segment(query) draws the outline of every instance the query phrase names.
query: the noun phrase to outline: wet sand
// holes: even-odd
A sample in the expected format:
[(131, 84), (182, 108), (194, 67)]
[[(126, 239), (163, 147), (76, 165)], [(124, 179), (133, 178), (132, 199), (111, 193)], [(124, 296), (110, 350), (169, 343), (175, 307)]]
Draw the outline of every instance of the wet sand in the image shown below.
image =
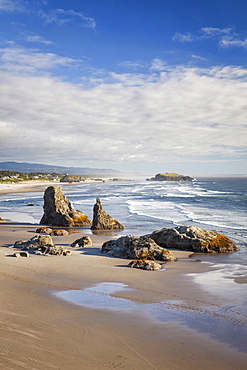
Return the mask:
[[(229, 307), (233, 305), (230, 295), (223, 297), (215, 291), (206, 291), (187, 274), (214, 270), (211, 264), (196, 262), (196, 258), (189, 258), (190, 252), (175, 251), (178, 261), (164, 265), (165, 270), (156, 272), (144, 271), (127, 267), (128, 260), (101, 255), (100, 248), (103, 242), (111, 237), (91, 234), (90, 229), (75, 229), (75, 233), (62, 237), (53, 237), (55, 245), (69, 246), (74, 240), (83, 235), (90, 235), (93, 241), (93, 247), (74, 250), (71, 256), (46, 256), (32, 255), (28, 258), (16, 258), (12, 256), (14, 248), (7, 248), (17, 240), (26, 240), (34, 236), (38, 225), (11, 223), (0, 224), (1, 340), (0, 366), (4, 369), (63, 369), (67, 370), (82, 369), (128, 369), (203, 370), (214, 368), (218, 370), (245, 369), (247, 364), (247, 354), (244, 350), (244, 341), (242, 337), (246, 331), (246, 316)], [(125, 284), (133, 290), (119, 290), (112, 295), (117, 298), (123, 298), (138, 305), (135, 311), (120, 311), (100, 309), (98, 305), (95, 309), (70, 303), (58, 298), (55, 293), (72, 290), (78, 291), (94, 287), (103, 282)], [(155, 308), (153, 317), (142, 309), (145, 305)]]

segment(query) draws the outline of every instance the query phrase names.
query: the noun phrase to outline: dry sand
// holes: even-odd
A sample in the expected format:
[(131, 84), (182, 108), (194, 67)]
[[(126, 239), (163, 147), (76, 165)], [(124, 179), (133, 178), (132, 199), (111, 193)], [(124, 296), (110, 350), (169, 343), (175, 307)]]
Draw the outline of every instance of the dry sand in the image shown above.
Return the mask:
[[(183, 324), (181, 315), (176, 318), (176, 305), (180, 301), (178, 312), (183, 311), (207, 321), (210, 315), (209, 326), (213, 320), (216, 330), (218, 323), (233, 319), (224, 315), (215, 315), (216, 310), (228, 303), (228, 298), (224, 299), (214, 294), (207, 293), (186, 274), (190, 272), (201, 272), (210, 270), (210, 263), (198, 263), (191, 259), (188, 252), (174, 251), (179, 261), (165, 265), (166, 271), (152, 272), (127, 268), (128, 260), (108, 257), (100, 253), (100, 247), (105, 240), (109, 240), (110, 236), (91, 235), (90, 230), (77, 229), (75, 233), (62, 237), (53, 237), (55, 245), (67, 246), (77, 238), (87, 234), (93, 239), (93, 247), (77, 250), (70, 256), (45, 256), (33, 255), (29, 258), (18, 258), (12, 257), (14, 250), (7, 247), (17, 240), (26, 240), (34, 235), (37, 225), (4, 223), (0, 226), (0, 241), (1, 327), (0, 363), (1, 369), (30, 369), (34, 370), (49, 369), (78, 370), (83, 369), (137, 369), (194, 370), (215, 369), (219, 370), (238, 369), (246, 369), (247, 361), (246, 353), (215, 339), (212, 335)], [(134, 312), (118, 312), (99, 309), (92, 309), (68, 303), (55, 296), (55, 292), (73, 289), (78, 290), (92, 287), (102, 282), (124, 283), (135, 290), (115, 292), (114, 296), (126, 298), (141, 305), (149, 303), (169, 302), (166, 313), (173, 312), (175, 319), (166, 322), (156, 321), (140, 311)]]

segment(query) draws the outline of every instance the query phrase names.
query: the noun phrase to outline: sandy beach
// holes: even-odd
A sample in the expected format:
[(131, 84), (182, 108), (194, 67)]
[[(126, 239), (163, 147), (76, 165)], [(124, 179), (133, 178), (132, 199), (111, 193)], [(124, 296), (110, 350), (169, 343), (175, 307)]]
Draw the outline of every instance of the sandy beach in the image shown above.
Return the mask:
[[(62, 369), (66, 370), (79, 369), (128, 369), (203, 370), (214, 368), (218, 370), (245, 369), (247, 364), (247, 354), (243, 348), (238, 348), (238, 330), (246, 325), (246, 317), (236, 312), (227, 312), (223, 308), (231, 304), (231, 296), (222, 297), (215, 292), (206, 292), (189, 274), (214, 270), (210, 263), (199, 263), (196, 258), (191, 258), (191, 252), (173, 251), (177, 258), (176, 262), (165, 264), (163, 271), (153, 272), (127, 268), (129, 261), (124, 259), (109, 257), (101, 254), (100, 249), (103, 242), (109, 240), (112, 236), (93, 235), (89, 229), (75, 229), (67, 236), (53, 238), (55, 245), (69, 246), (74, 240), (84, 235), (90, 235), (94, 246), (73, 251), (71, 256), (50, 256), (32, 255), (28, 258), (13, 258), (14, 248), (8, 248), (18, 240), (27, 240), (34, 236), (38, 225), (8, 222), (0, 224), (0, 270), (1, 292), (1, 349), (0, 364), (2, 369)], [(56, 293), (73, 290), (79, 292), (96, 287), (102, 283), (125, 284), (129, 289), (119, 290), (112, 294), (117, 300), (122, 298), (136, 306), (134, 310), (103, 309), (96, 303), (94, 307), (73, 304), (59, 298)], [(30, 191), (39, 191), (44, 184), (9, 185), (5, 188), (0, 186), (0, 193)], [(224, 326), (226, 329), (235, 324), (235, 337), (224, 339), (224, 333), (218, 338), (212, 334)], [(155, 310), (155, 315), (150, 314), (153, 306)], [(102, 300), (108, 294), (102, 294)], [(200, 323), (205, 324), (202, 330)]]

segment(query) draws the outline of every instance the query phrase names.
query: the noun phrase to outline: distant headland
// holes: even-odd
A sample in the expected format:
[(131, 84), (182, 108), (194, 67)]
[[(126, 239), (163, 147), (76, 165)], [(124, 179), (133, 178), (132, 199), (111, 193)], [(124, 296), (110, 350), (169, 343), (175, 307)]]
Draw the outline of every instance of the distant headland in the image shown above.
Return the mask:
[(165, 172), (167, 173), (159, 173), (155, 175), (156, 176), (149, 179), (150, 178), (145, 179), (148, 181), (192, 181), (194, 180), (192, 177), (188, 176), (181, 175), (176, 173), (171, 173)]

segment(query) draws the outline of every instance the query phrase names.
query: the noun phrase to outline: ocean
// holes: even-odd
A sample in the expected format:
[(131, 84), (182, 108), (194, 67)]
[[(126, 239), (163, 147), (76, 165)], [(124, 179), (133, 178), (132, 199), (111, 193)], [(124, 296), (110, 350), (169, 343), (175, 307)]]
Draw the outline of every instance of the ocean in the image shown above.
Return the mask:
[[(210, 264), (209, 272), (187, 273), (184, 279), (191, 279), (207, 293), (222, 297), (224, 304), (220, 306), (209, 306), (204, 301), (202, 309), (196, 310), (183, 310), (184, 300), (167, 301), (155, 304), (142, 304), (134, 303), (130, 300), (110, 296), (116, 291), (131, 289), (126, 284), (106, 281), (84, 290), (66, 290), (53, 293), (59, 298), (71, 303), (87, 307), (127, 313), (132, 312), (144, 312), (146, 316), (157, 321), (159, 325), (168, 321), (181, 323), (187, 327), (204, 333), (217, 340), (230, 346), (236, 347), (239, 351), (246, 352), (247, 264), (247, 177), (238, 178), (200, 178), (192, 182), (117, 181), (70, 184), (58, 183), (64, 193), (76, 209), (80, 210), (92, 219), (96, 197), (100, 197), (105, 211), (124, 225), (126, 229), (110, 234), (110, 238), (125, 235), (144, 235), (165, 227), (174, 227), (180, 225), (192, 225), (222, 233), (235, 242), (238, 247), (238, 251), (230, 254), (202, 254), (191, 257)], [(0, 217), (16, 222), (38, 224), (43, 214), (43, 195), (46, 185), (41, 192), (20, 193), (0, 195)], [(90, 235), (90, 228), (80, 229), (82, 233)], [(166, 268), (154, 273), (163, 274), (165, 282), (166, 273)]]
[[(233, 254), (225, 255), (206, 255), (202, 258), (208, 261), (243, 265), (247, 263), (247, 177), (224, 177), (220, 178), (199, 178), (192, 182), (165, 182), (139, 181), (116, 181), (72, 184), (56, 183), (60, 187), (76, 209), (80, 210), (91, 218), (93, 217), (93, 206), (97, 197), (101, 198), (102, 204), (106, 212), (123, 224), (125, 229), (115, 233), (116, 236), (127, 235), (145, 235), (161, 228), (181, 225), (196, 226), (206, 229), (214, 230), (227, 236), (237, 244), (239, 250)], [(43, 194), (46, 187), (40, 192), (20, 193), (0, 195), (0, 216), (15, 222), (31, 223), (35, 224), (39, 222), (43, 214)]]

